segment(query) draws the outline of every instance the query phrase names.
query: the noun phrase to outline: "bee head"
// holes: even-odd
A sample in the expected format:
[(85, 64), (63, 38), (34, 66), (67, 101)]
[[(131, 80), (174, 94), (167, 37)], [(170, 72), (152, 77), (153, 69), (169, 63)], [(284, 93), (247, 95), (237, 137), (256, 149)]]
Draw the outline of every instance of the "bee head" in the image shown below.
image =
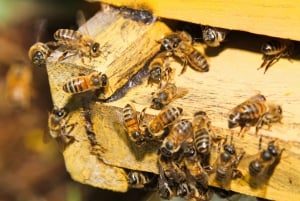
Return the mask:
[(96, 42), (92, 45), (91, 50), (91, 56), (94, 57), (98, 57), (101, 53), (100, 48), (100, 44), (97, 42)]

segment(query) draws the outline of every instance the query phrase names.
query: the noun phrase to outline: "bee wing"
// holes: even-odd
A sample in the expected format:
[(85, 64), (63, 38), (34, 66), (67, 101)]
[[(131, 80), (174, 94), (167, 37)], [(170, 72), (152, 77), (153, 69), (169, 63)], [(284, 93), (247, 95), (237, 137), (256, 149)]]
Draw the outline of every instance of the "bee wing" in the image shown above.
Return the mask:
[(81, 10), (77, 10), (76, 15), (76, 22), (78, 26), (79, 27), (83, 25), (87, 21), (83, 11)]

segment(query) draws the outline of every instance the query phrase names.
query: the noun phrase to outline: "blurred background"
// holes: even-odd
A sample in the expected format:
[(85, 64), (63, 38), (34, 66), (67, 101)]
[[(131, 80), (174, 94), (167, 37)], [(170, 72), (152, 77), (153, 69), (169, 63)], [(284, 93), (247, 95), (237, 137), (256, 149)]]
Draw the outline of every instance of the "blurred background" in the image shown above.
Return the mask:
[(77, 29), (76, 12), (81, 9), (87, 19), (94, 15), (100, 8), (100, 3), (89, 3), (82, 0), (25, 0), (0, 0), (0, 119), (0, 201), (44, 201), (51, 200), (62, 201), (101, 200), (127, 200), (139, 200), (145, 192), (136, 190), (125, 193), (116, 193), (80, 184), (71, 179), (65, 168), (62, 155), (56, 143), (48, 137), (47, 123), (48, 113), (52, 108), (51, 97), (48, 84), (46, 70), (42, 68), (33, 68), (28, 59), (27, 52), (31, 45), (38, 41), (44, 42), (53, 40), (52, 35), (58, 28), (68, 28)]

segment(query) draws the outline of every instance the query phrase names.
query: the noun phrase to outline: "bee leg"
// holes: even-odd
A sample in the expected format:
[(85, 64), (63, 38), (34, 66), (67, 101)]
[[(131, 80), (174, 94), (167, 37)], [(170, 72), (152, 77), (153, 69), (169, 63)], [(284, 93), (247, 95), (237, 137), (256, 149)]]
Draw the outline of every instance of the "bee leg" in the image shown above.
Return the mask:
[(275, 56), (270, 60), (269, 61), (265, 68), (264, 73), (265, 75), (266, 72), (271, 66), (277, 62), (279, 62), (277, 61), (281, 58), (282, 54), (279, 54)]
[(187, 69), (187, 61), (185, 58), (183, 62), (183, 67), (179, 75), (182, 75)]
[(237, 169), (233, 169), (232, 175), (232, 179), (236, 179), (244, 177), (243, 176), (243, 175), (241, 171)]

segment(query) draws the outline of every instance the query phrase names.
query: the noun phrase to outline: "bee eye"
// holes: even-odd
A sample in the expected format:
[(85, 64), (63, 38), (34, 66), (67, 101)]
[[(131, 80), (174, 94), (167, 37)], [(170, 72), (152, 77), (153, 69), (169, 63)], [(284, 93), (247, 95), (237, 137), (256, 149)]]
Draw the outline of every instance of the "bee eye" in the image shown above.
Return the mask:
[(132, 136), (135, 140), (136, 139), (139, 138), (140, 134), (139, 132), (134, 132)]
[(271, 152), (267, 151), (263, 151), (265, 152), (262, 152), (261, 156), (263, 160), (268, 161), (272, 159), (272, 157)]
[(167, 142), (166, 144), (166, 148), (169, 150), (172, 150), (173, 148), (173, 144), (171, 142)]
[(95, 54), (99, 49), (100, 44), (99, 43), (95, 43), (92, 47), (92, 50)]

